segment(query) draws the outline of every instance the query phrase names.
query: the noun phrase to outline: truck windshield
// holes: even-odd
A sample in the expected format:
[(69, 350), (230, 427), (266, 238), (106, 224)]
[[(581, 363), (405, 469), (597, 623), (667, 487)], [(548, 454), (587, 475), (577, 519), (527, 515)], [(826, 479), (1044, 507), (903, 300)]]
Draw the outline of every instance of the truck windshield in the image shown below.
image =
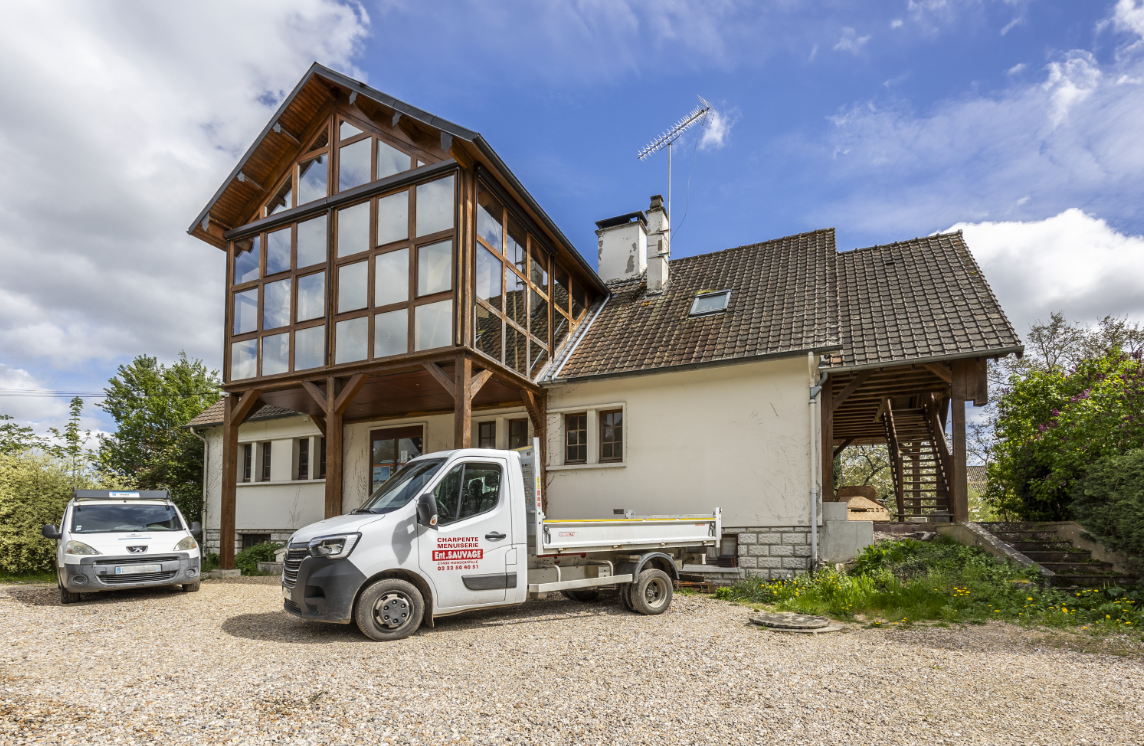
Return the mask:
[(100, 533), (154, 531), (182, 531), (183, 526), (173, 506), (162, 504), (77, 504), (73, 511), (72, 533)]
[(359, 510), (374, 513), (388, 513), (403, 507), (419, 494), (444, 463), (444, 459), (422, 459), (407, 463), (390, 478), (375, 490), (366, 502)]

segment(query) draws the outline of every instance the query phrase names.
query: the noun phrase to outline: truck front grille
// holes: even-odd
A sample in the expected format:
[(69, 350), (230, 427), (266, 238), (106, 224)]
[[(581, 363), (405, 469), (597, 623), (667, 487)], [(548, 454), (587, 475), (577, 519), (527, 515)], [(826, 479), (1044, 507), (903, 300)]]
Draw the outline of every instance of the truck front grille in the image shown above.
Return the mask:
[(100, 581), (107, 585), (121, 585), (137, 583), (169, 580), (173, 578), (177, 575), (177, 571), (166, 571), (168, 572), (145, 573), (122, 575), (114, 575), (98, 576)]
[(293, 588), (296, 582), (299, 569), (304, 558), (310, 554), (308, 548), (301, 549), (289, 549), (284, 557), (282, 581), (284, 586), (288, 588)]

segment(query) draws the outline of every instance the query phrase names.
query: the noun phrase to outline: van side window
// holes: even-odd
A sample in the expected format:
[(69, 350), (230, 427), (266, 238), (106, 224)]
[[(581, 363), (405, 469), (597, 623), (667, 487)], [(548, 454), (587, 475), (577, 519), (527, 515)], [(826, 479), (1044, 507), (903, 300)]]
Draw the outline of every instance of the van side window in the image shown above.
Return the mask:
[(434, 491), (434, 496), (438, 510), (438, 525), (442, 526), (493, 510), (499, 502), (501, 479), (501, 469), (498, 465), (485, 463), (467, 463), (456, 466), (443, 478)]

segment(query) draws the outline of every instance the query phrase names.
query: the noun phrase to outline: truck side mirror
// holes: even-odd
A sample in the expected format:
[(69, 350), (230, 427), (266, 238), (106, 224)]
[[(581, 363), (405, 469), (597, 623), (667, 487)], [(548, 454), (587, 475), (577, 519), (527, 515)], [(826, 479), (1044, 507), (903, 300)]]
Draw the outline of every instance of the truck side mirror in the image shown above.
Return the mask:
[(42, 525), (42, 536), (45, 538), (57, 540), (61, 537), (58, 529), (55, 525), (49, 524)]
[(436, 501), (429, 493), (421, 495), (418, 499), (417, 508), (417, 524), (430, 528), (436, 529), (438, 518)]
[(202, 534), (202, 527), (201, 522), (195, 521), (191, 523), (189, 532), (193, 535), (198, 536)]

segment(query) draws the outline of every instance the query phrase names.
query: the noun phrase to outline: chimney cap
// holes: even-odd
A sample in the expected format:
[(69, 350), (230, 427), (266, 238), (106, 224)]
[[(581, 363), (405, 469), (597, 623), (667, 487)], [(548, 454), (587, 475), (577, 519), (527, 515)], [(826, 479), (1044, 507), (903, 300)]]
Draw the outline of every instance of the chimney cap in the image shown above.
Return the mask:
[(637, 220), (646, 227), (647, 225), (647, 218), (643, 210), (630, 213), (596, 222), (597, 228), (601, 230), (627, 224)]
[(664, 206), (663, 199), (662, 195), (652, 195), (649, 210), (662, 209)]

